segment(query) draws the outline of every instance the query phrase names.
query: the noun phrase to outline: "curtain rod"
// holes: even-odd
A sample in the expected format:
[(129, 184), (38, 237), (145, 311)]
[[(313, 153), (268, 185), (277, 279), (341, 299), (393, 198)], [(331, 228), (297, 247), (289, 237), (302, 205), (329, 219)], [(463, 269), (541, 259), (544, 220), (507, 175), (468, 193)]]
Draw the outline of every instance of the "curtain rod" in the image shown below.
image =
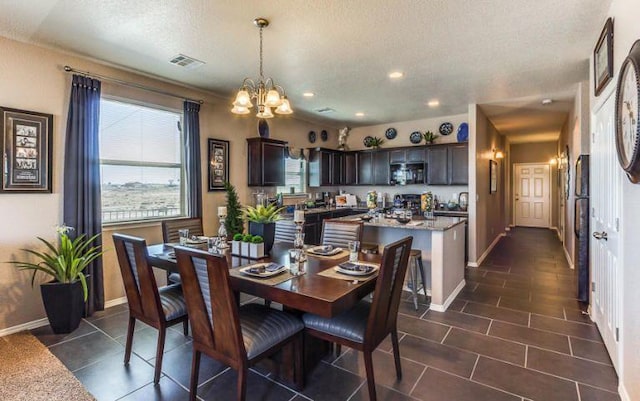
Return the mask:
[(77, 73), (88, 77), (97, 78), (108, 81), (113, 82), (118, 84), (135, 88), (168, 96), (177, 98), (201, 104), (205, 102), (202, 100), (198, 100), (192, 99), (159, 89), (138, 84), (110, 77), (92, 73), (75, 69), (67, 65), (64, 66), (64, 71), (70, 73)]

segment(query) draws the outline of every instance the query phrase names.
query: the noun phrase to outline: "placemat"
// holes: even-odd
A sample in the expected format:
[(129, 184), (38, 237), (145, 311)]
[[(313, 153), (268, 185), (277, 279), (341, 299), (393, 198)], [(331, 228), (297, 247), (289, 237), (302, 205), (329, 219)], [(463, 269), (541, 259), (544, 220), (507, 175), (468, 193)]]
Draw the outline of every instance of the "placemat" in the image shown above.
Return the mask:
[(320, 275), (320, 276), (349, 281), (355, 281), (362, 282), (367, 281), (374, 278), (378, 276), (378, 271), (370, 275), (366, 276), (355, 276), (343, 274), (338, 272), (332, 267), (316, 274)]
[[(253, 281), (264, 284), (273, 286), (279, 284), (297, 276), (292, 275), (288, 269), (279, 274), (270, 277), (264, 278), (256, 277), (244, 274), (240, 272), (239, 268), (234, 268), (229, 270), (230, 276), (244, 279)], [(246, 267), (245, 265), (241, 267)]]
[(343, 249), (343, 250), (339, 252), (334, 255), (320, 255), (306, 251), (305, 254), (309, 257), (313, 257), (321, 259), (337, 260), (342, 259), (348, 256), (349, 251)]

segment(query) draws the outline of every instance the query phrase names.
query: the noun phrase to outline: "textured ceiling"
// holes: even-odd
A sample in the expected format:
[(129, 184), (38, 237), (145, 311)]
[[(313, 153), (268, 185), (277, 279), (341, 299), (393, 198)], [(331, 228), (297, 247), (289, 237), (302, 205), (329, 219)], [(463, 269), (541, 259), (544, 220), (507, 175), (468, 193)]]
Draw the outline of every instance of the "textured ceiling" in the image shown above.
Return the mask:
[[(187, 0), (179, 1), (139, 0), (135, 1), (31, 0), (0, 0), (0, 35), (20, 40), (66, 50), (212, 91), (232, 101), (233, 93), (244, 77), (258, 76), (258, 31), (251, 22), (258, 15), (270, 19), (271, 25), (264, 31), (265, 73), (285, 88), (297, 115), (302, 119), (324, 120), (327, 124), (358, 126), (442, 116), (467, 112), (469, 103), (483, 104), (534, 96), (549, 97), (575, 90), (575, 84), (588, 78), (588, 58), (606, 15), (610, 0), (394, 0), (323, 0), (305, 1), (283, 0)], [(179, 52), (206, 62), (204, 66), (191, 70), (182, 69), (167, 62)], [(405, 78), (394, 82), (386, 76), (394, 69), (404, 72)], [(314, 111), (326, 106), (336, 110), (333, 114), (321, 115)], [(430, 99), (439, 99), (440, 107), (431, 109), (425, 105)], [(314, 98), (302, 98), (304, 91), (315, 92)], [(356, 111), (365, 113), (365, 117), (355, 117)]]

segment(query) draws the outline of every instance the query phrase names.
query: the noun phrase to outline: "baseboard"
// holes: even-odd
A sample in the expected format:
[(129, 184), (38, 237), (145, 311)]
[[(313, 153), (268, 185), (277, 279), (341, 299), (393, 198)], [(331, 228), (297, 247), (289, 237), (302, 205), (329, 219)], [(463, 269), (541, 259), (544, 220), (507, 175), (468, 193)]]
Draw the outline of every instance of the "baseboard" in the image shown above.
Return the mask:
[(563, 243), (563, 249), (565, 257), (569, 265), (570, 269), (575, 269), (575, 267), (566, 248)]
[(49, 324), (48, 318), (43, 318), (36, 320), (32, 321), (18, 325), (10, 327), (0, 330), (0, 337), (16, 333), (23, 331), (29, 330), (44, 326)]
[(475, 262), (467, 262), (467, 266), (470, 267), (475, 267), (475, 268), (479, 267), (479, 264)]
[(505, 226), (505, 231), (511, 231), (511, 226), (507, 226), (506, 228)]
[(455, 299), (462, 289), (465, 287), (466, 283), (464, 279), (463, 279), (453, 291), (445, 301), (443, 305), (437, 305), (439, 304), (434, 305), (433, 303), (430, 304), (429, 309), (438, 312), (445, 312), (450, 305)]
[(631, 399), (624, 385), (624, 383), (620, 382), (619, 385), (618, 390), (621, 401), (631, 401)]
[(555, 226), (548, 227), (550, 228), (548, 229), (552, 230), (556, 231), (556, 233), (559, 239), (561, 239), (559, 228)]
[(125, 295), (124, 297), (122, 297), (110, 300), (105, 302), (105, 306), (104, 304), (105, 309), (122, 304), (127, 303), (127, 299)]
[[(492, 250), (497, 244), (501, 238), (506, 236), (506, 233), (499, 233), (493, 241), (477, 261), (473, 267), (477, 267), (482, 264), (483, 260), (489, 255)], [(470, 264), (468, 263), (468, 265), (472, 265)]]

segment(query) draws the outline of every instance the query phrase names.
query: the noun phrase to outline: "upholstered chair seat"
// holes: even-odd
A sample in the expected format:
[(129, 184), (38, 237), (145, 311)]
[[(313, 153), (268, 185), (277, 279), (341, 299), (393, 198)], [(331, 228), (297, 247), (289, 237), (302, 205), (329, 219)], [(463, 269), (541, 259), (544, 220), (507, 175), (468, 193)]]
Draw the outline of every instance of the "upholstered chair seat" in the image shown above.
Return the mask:
[(261, 354), (272, 347), (300, 332), (304, 329), (304, 325), (300, 319), (288, 313), (283, 313), (259, 304), (251, 303), (253, 304), (247, 304), (239, 308), (239, 316), (243, 340), (247, 353), (247, 358), (251, 359)]
[(159, 288), (158, 291), (163, 312), (166, 320), (171, 320), (187, 315), (187, 309), (182, 290), (181, 285), (177, 284), (171, 285)]
[(360, 343), (364, 342), (364, 336), (367, 325), (367, 319), (369, 315), (371, 305), (370, 301), (362, 300), (351, 309), (333, 318), (325, 318), (314, 314), (306, 313), (302, 317), (305, 327), (349, 340)]

